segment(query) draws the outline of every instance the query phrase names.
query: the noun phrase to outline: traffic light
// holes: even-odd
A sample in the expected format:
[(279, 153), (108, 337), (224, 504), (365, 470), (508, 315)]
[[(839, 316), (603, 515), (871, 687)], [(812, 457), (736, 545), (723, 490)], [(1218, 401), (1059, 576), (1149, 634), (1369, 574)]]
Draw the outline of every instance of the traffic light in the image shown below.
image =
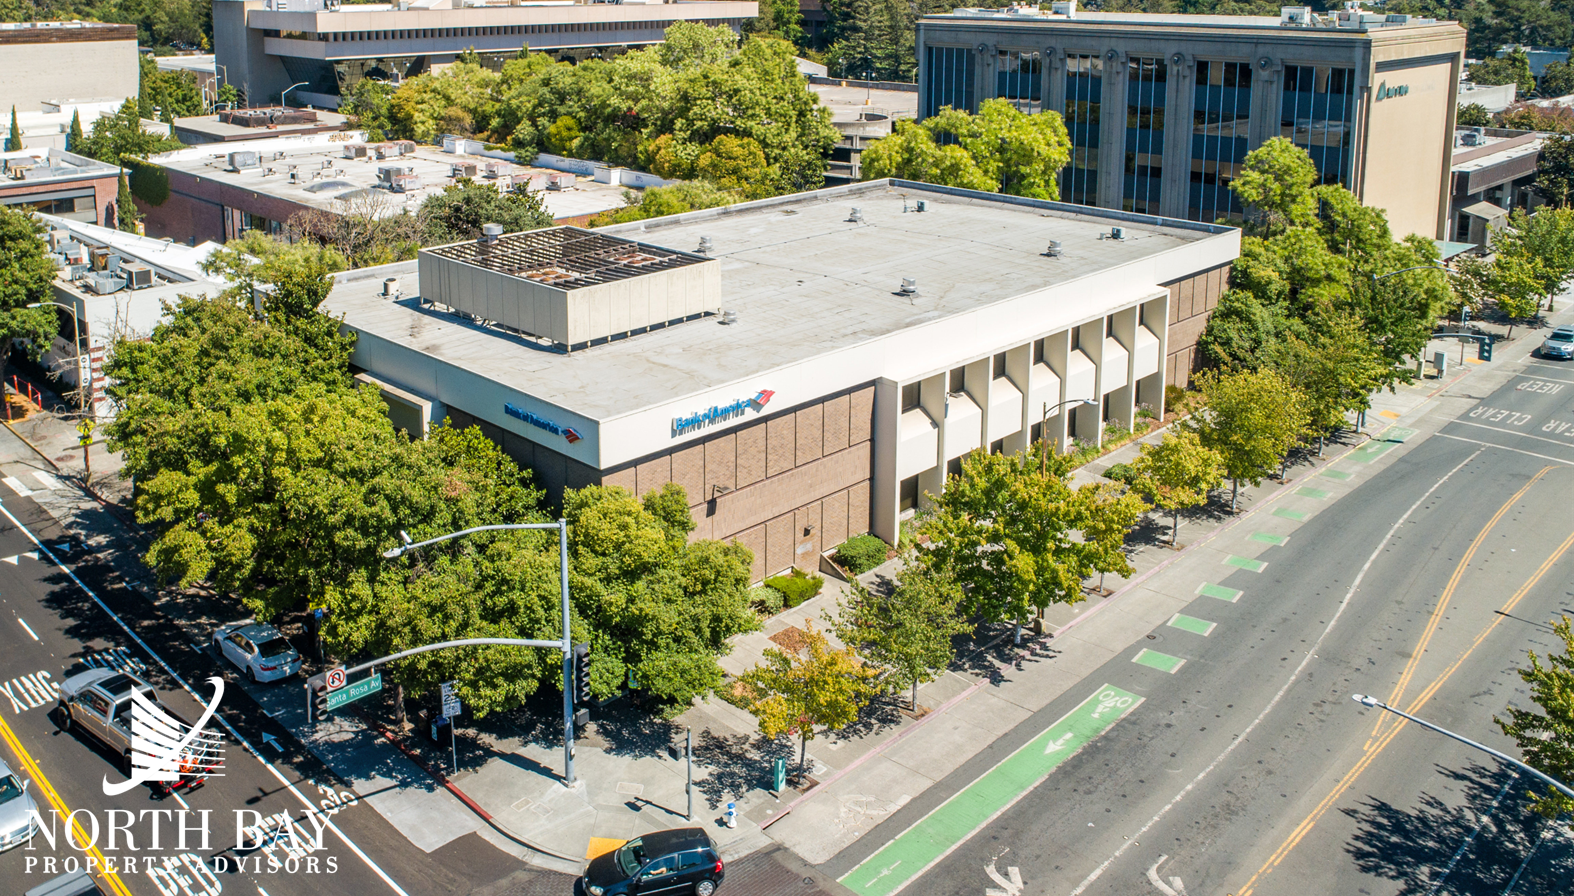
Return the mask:
[(329, 692), (323, 674), (311, 676), (308, 680), (308, 685), (311, 695), (311, 702), (314, 719), (320, 721), (329, 718), (328, 696)]
[(590, 647), (586, 642), (573, 645), (573, 680), (574, 700), (575, 704), (585, 704), (591, 701), (590, 682)]
[(1478, 359), (1484, 362), (1489, 362), (1492, 360), (1493, 348), (1493, 337), (1489, 336), (1484, 336), (1478, 342)]

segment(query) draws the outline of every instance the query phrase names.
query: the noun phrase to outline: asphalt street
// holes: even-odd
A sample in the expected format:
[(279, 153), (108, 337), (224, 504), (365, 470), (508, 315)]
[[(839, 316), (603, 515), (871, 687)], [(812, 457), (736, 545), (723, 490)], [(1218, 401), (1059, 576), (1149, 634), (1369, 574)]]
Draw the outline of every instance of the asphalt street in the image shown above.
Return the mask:
[(1434, 407), (1430, 435), (1399, 428), (1332, 465), (1329, 481), (1338, 481), (1390, 450), (1398, 452), (1383, 469), (1342, 500), (1320, 505), (1316, 479), (1284, 504), (1306, 518), (1264, 555), (1261, 572), (1244, 568), (1208, 583), (1182, 615), (1114, 657), (1085, 680), (867, 835), (823, 868), (858, 893), (890, 893), (879, 875), (901, 876), (901, 838), (957, 823), (957, 804), (988, 799), (987, 785), (1025, 744), (1031, 754), (1081, 711), (1096, 684), (1135, 698), (1118, 723), (1090, 733), (1091, 745), (1063, 761), (902, 891), (929, 894), (1307, 894), (1542, 894), (1574, 891), (1574, 842), (1527, 809), (1529, 782), (1465, 746), (1350, 701), (1351, 693), (1364, 692), (1512, 754), (1492, 718), (1510, 704), (1528, 705), (1528, 690), (1514, 672), (1530, 651), (1557, 649), (1546, 621), (1574, 607), (1574, 517), (1566, 509), (1574, 484), (1574, 368), (1534, 361), (1500, 389)]
[[(92, 859), (96, 870), (111, 864), (116, 871), (99, 875), (101, 891), (121, 896), (214, 896), (219, 893), (271, 896), (334, 894), (570, 893), (572, 878), (531, 868), (471, 834), (429, 854), (414, 848), (357, 795), (303, 750), (249, 698), (234, 669), (214, 658), (197, 632), (166, 620), (147, 600), (115, 581), (106, 563), (69, 547), (65, 533), (30, 499), (10, 496), (3, 505), (64, 562), (58, 565), (14, 523), (0, 516), (0, 753), (25, 780), (48, 820), (59, 819), (53, 835), (0, 855), (0, 893), (19, 894)], [(160, 800), (146, 784), (117, 796), (106, 796), (104, 782), (123, 781), (118, 757), (79, 732), (61, 730), (56, 702), (59, 684), (69, 675), (96, 664), (134, 672), (154, 683), (165, 703), (190, 722), (214, 696), (213, 676), (226, 682), (219, 712), (227, 741), (223, 771), (195, 791)]]

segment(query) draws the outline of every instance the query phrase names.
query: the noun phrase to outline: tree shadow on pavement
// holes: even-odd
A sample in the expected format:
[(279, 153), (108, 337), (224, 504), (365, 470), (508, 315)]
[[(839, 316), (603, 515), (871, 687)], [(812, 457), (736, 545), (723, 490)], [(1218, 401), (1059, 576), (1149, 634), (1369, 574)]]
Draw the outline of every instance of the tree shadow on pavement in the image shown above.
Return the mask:
[[(1534, 846), (1536, 852), (1512, 890), (1519, 894), (1567, 893), (1574, 884), (1574, 845), (1531, 809), (1528, 793), (1533, 783), (1526, 775), (1514, 779), (1509, 771), (1473, 763), (1460, 770), (1436, 766), (1437, 773), (1453, 782), (1459, 793), (1446, 799), (1429, 793), (1418, 794), (1414, 808), (1404, 808), (1370, 796), (1359, 807), (1341, 810), (1358, 824), (1358, 831), (1345, 847), (1361, 872), (1396, 882), (1398, 896), (1427, 896), (1431, 894), (1502, 894)], [(1537, 845), (1544, 831), (1550, 837)], [(1503, 795), (1494, 811), (1492, 801)]]
[(707, 729), (695, 733), (694, 756), (697, 765), (705, 766), (707, 771), (703, 778), (695, 782), (695, 788), (704, 798), (711, 809), (718, 809), (728, 802), (741, 800), (749, 790), (768, 790), (772, 785), (772, 769), (775, 758), (787, 758), (790, 771), (797, 759), (796, 742), (741, 734), (718, 735)]

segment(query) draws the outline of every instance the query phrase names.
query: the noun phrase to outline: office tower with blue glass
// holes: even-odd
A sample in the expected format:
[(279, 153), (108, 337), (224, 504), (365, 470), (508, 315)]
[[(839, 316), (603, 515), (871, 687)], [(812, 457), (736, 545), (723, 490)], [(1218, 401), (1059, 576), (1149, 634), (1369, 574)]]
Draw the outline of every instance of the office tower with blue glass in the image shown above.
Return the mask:
[(1072, 151), (1059, 183), (1062, 201), (1144, 214), (1209, 222), (1242, 220), (1244, 211), (1229, 188), (1248, 152), (1280, 135), (1309, 151), (1323, 183), (1342, 183), (1368, 205), (1384, 208), (1395, 233), (1444, 238), (1457, 92), (1466, 34), (1458, 23), (1351, 8), (1321, 15), (1306, 7), (1284, 7), (1280, 16), (1215, 16), (1087, 12), (1057, 1), (1052, 8), (961, 9), (920, 19), (917, 34), (921, 118), (948, 106), (976, 111), (983, 99), (1005, 98), (1027, 112), (1055, 111), (1064, 116)]

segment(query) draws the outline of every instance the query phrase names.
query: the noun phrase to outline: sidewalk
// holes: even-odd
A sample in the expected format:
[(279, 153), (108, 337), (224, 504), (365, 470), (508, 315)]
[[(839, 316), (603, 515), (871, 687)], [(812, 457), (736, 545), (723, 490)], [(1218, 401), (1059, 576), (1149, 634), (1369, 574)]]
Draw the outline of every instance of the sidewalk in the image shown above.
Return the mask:
[[(1412, 432), (1404, 423), (1436, 392), (1483, 368), (1457, 365), (1458, 343), (1442, 340), (1432, 348), (1451, 351), (1448, 375), (1377, 395), (1364, 433), (1327, 446), (1326, 457), (1292, 465), (1289, 482), (1242, 489), (1240, 515), (1217, 506), (1181, 519), (1179, 552), (1168, 547), (1169, 520), (1153, 517), (1132, 533), (1131, 580), (1109, 575), (1104, 596), (1045, 613), (1046, 633), (1012, 649), (1009, 626), (992, 627), (943, 676), (919, 689), (919, 703), (930, 711), (916, 720), (889, 701), (872, 706), (854, 726), (810, 741), (808, 792), (769, 793), (772, 761), (780, 755), (796, 760), (795, 744), (765, 741), (751, 715), (712, 696), (668, 723), (622, 701), (592, 712), (594, 723), (576, 745), (577, 786), (563, 787), (561, 727), (547, 704), (462, 727), (457, 744), (458, 772), (451, 770), (449, 749), (431, 744), (418, 731), (398, 736), (400, 750), (354, 715), (307, 727), (299, 684), (245, 689), (421, 850), (432, 851), (472, 831), (515, 856), (553, 870), (575, 872), (586, 854), (647, 831), (686, 825), (684, 733), (692, 730), (694, 747), (694, 823), (706, 827), (729, 861), (778, 841), (812, 863), (824, 862), (1102, 664), (1196, 598), (1194, 591), (1173, 584), (1217, 577), (1220, 563), (1255, 559), (1273, 547), (1247, 534), (1289, 533), (1299, 521), (1355, 487)], [(21, 481), (50, 512), (89, 543), (112, 549), (125, 532), (104, 506), (70, 485), (82, 472), (72, 416), (46, 410), (13, 429), (41, 450), (31, 453), (11, 433), (0, 429), (0, 474)], [(828, 578), (821, 596), (766, 621), (761, 631), (737, 638), (721, 665), (733, 675), (752, 667), (788, 628), (814, 624), (845, 595), (845, 585)], [(1108, 466), (1137, 456), (1136, 441), (1077, 471), (1077, 482), (1092, 481)], [(94, 486), (124, 495), (110, 455), (94, 452)], [(1343, 480), (1317, 477), (1338, 456), (1366, 464), (1362, 473)], [(1540, 333), (1527, 332), (1509, 345), (1500, 344), (1497, 368), (1540, 342)], [(392, 709), (374, 699), (361, 706), (367, 716), (387, 723)], [(129, 581), (147, 577), (136, 557), (119, 551)], [(737, 803), (737, 828), (724, 826), (727, 803)], [(61, 479), (60, 488), (44, 488), (38, 472)], [(1367, 435), (1387, 428), (1387, 440), (1367, 442)], [(889, 574), (894, 561), (864, 577)]]

